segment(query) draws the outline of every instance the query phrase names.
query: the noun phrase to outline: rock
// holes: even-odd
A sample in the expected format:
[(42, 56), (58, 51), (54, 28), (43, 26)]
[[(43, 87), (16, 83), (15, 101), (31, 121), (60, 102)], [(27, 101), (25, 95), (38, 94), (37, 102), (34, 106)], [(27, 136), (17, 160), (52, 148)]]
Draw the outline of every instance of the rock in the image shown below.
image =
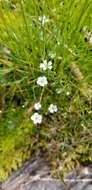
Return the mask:
[[(1, 183), (0, 190), (92, 190), (92, 174), (91, 172), (87, 172), (88, 170), (86, 169), (84, 173), (79, 171), (80, 169), (81, 168), (79, 168), (72, 172), (67, 176), (65, 177), (63, 181), (59, 179), (55, 179), (50, 177), (49, 172), (50, 169), (48, 161), (44, 161), (41, 156), (37, 156), (33, 158), (25, 163), (24, 164), (20, 169), (12, 174), (5, 182)], [(78, 173), (79, 172), (79, 175)]]

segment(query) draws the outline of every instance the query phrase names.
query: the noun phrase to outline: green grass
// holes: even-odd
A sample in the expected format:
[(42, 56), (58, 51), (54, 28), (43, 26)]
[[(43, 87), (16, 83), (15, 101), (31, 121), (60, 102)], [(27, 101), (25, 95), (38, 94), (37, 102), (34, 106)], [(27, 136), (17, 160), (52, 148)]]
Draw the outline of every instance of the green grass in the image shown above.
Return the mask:
[[(35, 1), (31, 0), (3, 1), (0, 2), (0, 111), (0, 180), (2, 180), (10, 174), (12, 170), (17, 169), (24, 161), (32, 156), (38, 150), (47, 152), (52, 164), (54, 171), (59, 158), (62, 168), (61, 170), (56, 171), (57, 176), (59, 177), (75, 167), (82, 161), (88, 160), (92, 160), (92, 145), (91, 147), (92, 137), (91, 133), (92, 131), (92, 71), (91, 67), (92, 61), (92, 45), (85, 41), (86, 32), (88, 31), (92, 32), (92, 0), (67, 0), (63, 1), (55, 0), (50, 1), (46, 0)], [(33, 104), (40, 100), (43, 107), (40, 112), (43, 116), (43, 121), (41, 125), (35, 126), (31, 120), (31, 115), (35, 112), (31, 109)], [(53, 69), (50, 71), (46, 71), (42, 72), (39, 67), (40, 63), (45, 59), (53, 61)], [(45, 75), (48, 79), (48, 85), (43, 89), (36, 84), (37, 78), (42, 75)], [(54, 114), (49, 114), (47, 110), (50, 103), (56, 103), (58, 107), (58, 112)], [(43, 15), (47, 16), (48, 20), (44, 25), (39, 22), (39, 16)], [(50, 57), (49, 52), (55, 52), (55, 58)], [(16, 4), (16, 9), (12, 9), (11, 2)], [(84, 26), (87, 28), (85, 32), (83, 30)], [(7, 53), (7, 47), (9, 51)]]

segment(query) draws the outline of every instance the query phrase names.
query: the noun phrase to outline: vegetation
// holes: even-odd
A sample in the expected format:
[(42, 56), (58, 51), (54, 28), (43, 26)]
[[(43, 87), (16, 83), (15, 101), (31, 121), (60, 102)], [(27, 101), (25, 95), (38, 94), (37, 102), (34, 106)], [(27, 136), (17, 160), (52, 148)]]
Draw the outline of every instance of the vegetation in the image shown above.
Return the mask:
[[(0, 3), (0, 181), (6, 178), (12, 171), (17, 169), (24, 161), (32, 156), (36, 152), (40, 151), (44, 154), (46, 154), (51, 161), (51, 165), (57, 176), (60, 177), (78, 165), (81, 161), (92, 160), (92, 97), (92, 28), (92, 0), (51, 0), (35, 0), (37, 1), (29, 0), (1, 0)], [(42, 123), (35, 125), (32, 119), (33, 114), (35, 113), (34, 104), (38, 102), (41, 104), (41, 109), (37, 111), (42, 117)], [(47, 84), (42, 86), (37, 83), (37, 81), (40, 76), (45, 76), (47, 80)], [(40, 65), (44, 63), (44, 60), (51, 63), (45, 69)], [(57, 109), (51, 113), (51, 109), (47, 110), (52, 103)], [(60, 167), (57, 168), (58, 162)]]

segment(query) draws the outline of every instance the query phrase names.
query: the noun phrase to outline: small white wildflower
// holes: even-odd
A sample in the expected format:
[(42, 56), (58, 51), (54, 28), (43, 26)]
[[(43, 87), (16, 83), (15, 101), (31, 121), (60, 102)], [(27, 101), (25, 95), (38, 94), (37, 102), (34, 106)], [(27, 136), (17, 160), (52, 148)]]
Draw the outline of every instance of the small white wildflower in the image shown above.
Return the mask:
[(47, 78), (44, 76), (40, 76), (39, 78), (38, 76), (37, 83), (38, 85), (43, 87), (47, 85), (48, 83)]
[(45, 70), (43, 71), (47, 70), (48, 66), (48, 64), (47, 60), (43, 60), (43, 63), (40, 64), (40, 69)]
[(51, 70), (52, 68), (52, 62), (50, 60), (47, 65), (47, 68)]
[(68, 92), (67, 90), (66, 95), (69, 96), (70, 94), (69, 90)]
[(44, 15), (43, 16), (39, 16), (38, 19), (41, 23), (43, 25), (49, 21), (48, 17)]
[(40, 102), (38, 102), (34, 104), (34, 106), (35, 110), (39, 110), (41, 107), (41, 106)]
[(48, 109), (49, 112), (52, 113), (59, 111), (58, 110), (57, 105), (51, 104), (50, 105)]
[(43, 63), (40, 64), (40, 69), (44, 70), (44, 71), (48, 69), (50, 69), (51, 71), (52, 67), (52, 62), (50, 61), (48, 62), (47, 60), (43, 60)]
[(41, 124), (42, 122), (42, 115), (36, 112), (31, 116), (31, 120), (32, 120), (34, 124)]
[(54, 59), (56, 55), (56, 53), (52, 51), (48, 51), (50, 52), (48, 54), (50, 58)]

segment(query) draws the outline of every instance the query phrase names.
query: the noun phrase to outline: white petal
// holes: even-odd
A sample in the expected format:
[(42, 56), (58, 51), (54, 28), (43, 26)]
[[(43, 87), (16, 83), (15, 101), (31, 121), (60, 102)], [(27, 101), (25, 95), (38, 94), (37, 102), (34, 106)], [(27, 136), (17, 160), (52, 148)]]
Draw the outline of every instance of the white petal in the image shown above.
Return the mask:
[(38, 19), (42, 24), (43, 25), (49, 21), (48, 17), (44, 15), (43, 16), (39, 16)]
[(38, 124), (36, 123), (41, 124), (42, 120), (42, 115), (40, 115), (40, 114), (36, 112), (37, 113), (35, 113), (31, 116), (31, 120), (32, 120), (34, 124)]
[(43, 60), (43, 63), (40, 64), (40, 69), (41, 69), (45, 71), (48, 67), (48, 65), (47, 60)]
[(52, 62), (50, 60), (48, 63), (48, 69), (50, 69), (51, 71), (52, 67)]
[(53, 113), (58, 111), (57, 106), (58, 105), (51, 104), (48, 109), (50, 113)]
[(36, 103), (34, 105), (35, 110), (39, 110), (41, 107), (41, 106), (40, 102)]
[(40, 69), (44, 70), (44, 72), (47, 68), (47, 66), (43, 63), (40, 64)]
[(57, 112), (58, 110), (56, 105), (54, 105), (54, 112)]
[(37, 82), (38, 85), (43, 87), (48, 84), (47, 78), (44, 76), (40, 76), (42, 77), (38, 77)]

